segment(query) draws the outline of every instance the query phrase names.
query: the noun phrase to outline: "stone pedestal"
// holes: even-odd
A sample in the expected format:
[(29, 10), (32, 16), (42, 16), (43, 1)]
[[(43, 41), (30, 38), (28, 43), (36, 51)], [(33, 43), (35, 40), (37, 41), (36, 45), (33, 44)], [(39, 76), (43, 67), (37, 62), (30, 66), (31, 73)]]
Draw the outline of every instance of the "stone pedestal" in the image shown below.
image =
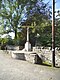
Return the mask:
[(30, 42), (26, 42), (25, 45), (25, 50), (27, 51), (31, 51), (31, 46)]
[(38, 57), (36, 53), (34, 52), (28, 51), (30, 52), (24, 51), (12, 51), (11, 54), (12, 58), (16, 59), (23, 60), (33, 63), (34, 64), (39, 62), (37, 61), (38, 59)]
[(30, 53), (26, 54), (25, 55), (26, 62), (27, 61), (32, 63), (35, 64), (37, 63), (37, 58), (38, 58), (36, 53), (32, 53), (28, 54)]
[(29, 41), (29, 27), (27, 27), (27, 40), (25, 44), (25, 50), (27, 51), (31, 51), (31, 45)]

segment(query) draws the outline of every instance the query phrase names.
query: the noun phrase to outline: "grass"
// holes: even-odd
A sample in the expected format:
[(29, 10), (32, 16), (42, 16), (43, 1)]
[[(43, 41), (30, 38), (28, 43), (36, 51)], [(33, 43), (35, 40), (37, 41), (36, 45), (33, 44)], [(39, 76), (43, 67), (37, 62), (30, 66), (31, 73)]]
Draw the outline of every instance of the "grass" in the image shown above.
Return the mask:
[(50, 66), (51, 68), (52, 64), (47, 61), (44, 61), (42, 64), (46, 66)]

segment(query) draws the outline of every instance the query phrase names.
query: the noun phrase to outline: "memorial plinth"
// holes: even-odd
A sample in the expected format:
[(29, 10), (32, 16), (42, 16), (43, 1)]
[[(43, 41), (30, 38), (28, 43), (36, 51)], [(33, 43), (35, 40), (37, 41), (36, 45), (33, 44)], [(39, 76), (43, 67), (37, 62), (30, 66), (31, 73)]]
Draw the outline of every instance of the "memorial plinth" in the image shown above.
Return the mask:
[(25, 45), (25, 50), (27, 51), (31, 51), (31, 44), (28, 42), (26, 42)]
[(31, 51), (31, 45), (29, 41), (29, 27), (27, 27), (27, 40), (25, 44), (25, 50), (27, 51)]
[(12, 51), (12, 56), (11, 54), (12, 58), (16, 59), (25, 60), (29, 62), (34, 63), (34, 64), (38, 62), (37, 60), (38, 58), (36, 57), (38, 57), (36, 53), (34, 52), (21, 51)]

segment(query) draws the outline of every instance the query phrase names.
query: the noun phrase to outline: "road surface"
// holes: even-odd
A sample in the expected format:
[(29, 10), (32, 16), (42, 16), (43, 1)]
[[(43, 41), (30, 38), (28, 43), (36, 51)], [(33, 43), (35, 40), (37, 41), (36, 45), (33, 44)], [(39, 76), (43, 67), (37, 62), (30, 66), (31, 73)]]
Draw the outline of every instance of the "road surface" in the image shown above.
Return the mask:
[(0, 51), (0, 80), (60, 80), (60, 68), (54, 68), (46, 66), (34, 64), (30, 63), (26, 61), (20, 60), (12, 59), (10, 55), (5, 53), (5, 51)]

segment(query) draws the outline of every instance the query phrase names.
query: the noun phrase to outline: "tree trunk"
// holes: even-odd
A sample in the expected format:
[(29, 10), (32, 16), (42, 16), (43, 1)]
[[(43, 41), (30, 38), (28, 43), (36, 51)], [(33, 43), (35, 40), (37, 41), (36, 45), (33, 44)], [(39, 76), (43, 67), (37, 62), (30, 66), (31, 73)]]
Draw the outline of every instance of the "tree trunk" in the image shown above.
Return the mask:
[(15, 29), (15, 39), (17, 39), (17, 29)]
[(15, 27), (15, 45), (17, 45), (17, 29)]

